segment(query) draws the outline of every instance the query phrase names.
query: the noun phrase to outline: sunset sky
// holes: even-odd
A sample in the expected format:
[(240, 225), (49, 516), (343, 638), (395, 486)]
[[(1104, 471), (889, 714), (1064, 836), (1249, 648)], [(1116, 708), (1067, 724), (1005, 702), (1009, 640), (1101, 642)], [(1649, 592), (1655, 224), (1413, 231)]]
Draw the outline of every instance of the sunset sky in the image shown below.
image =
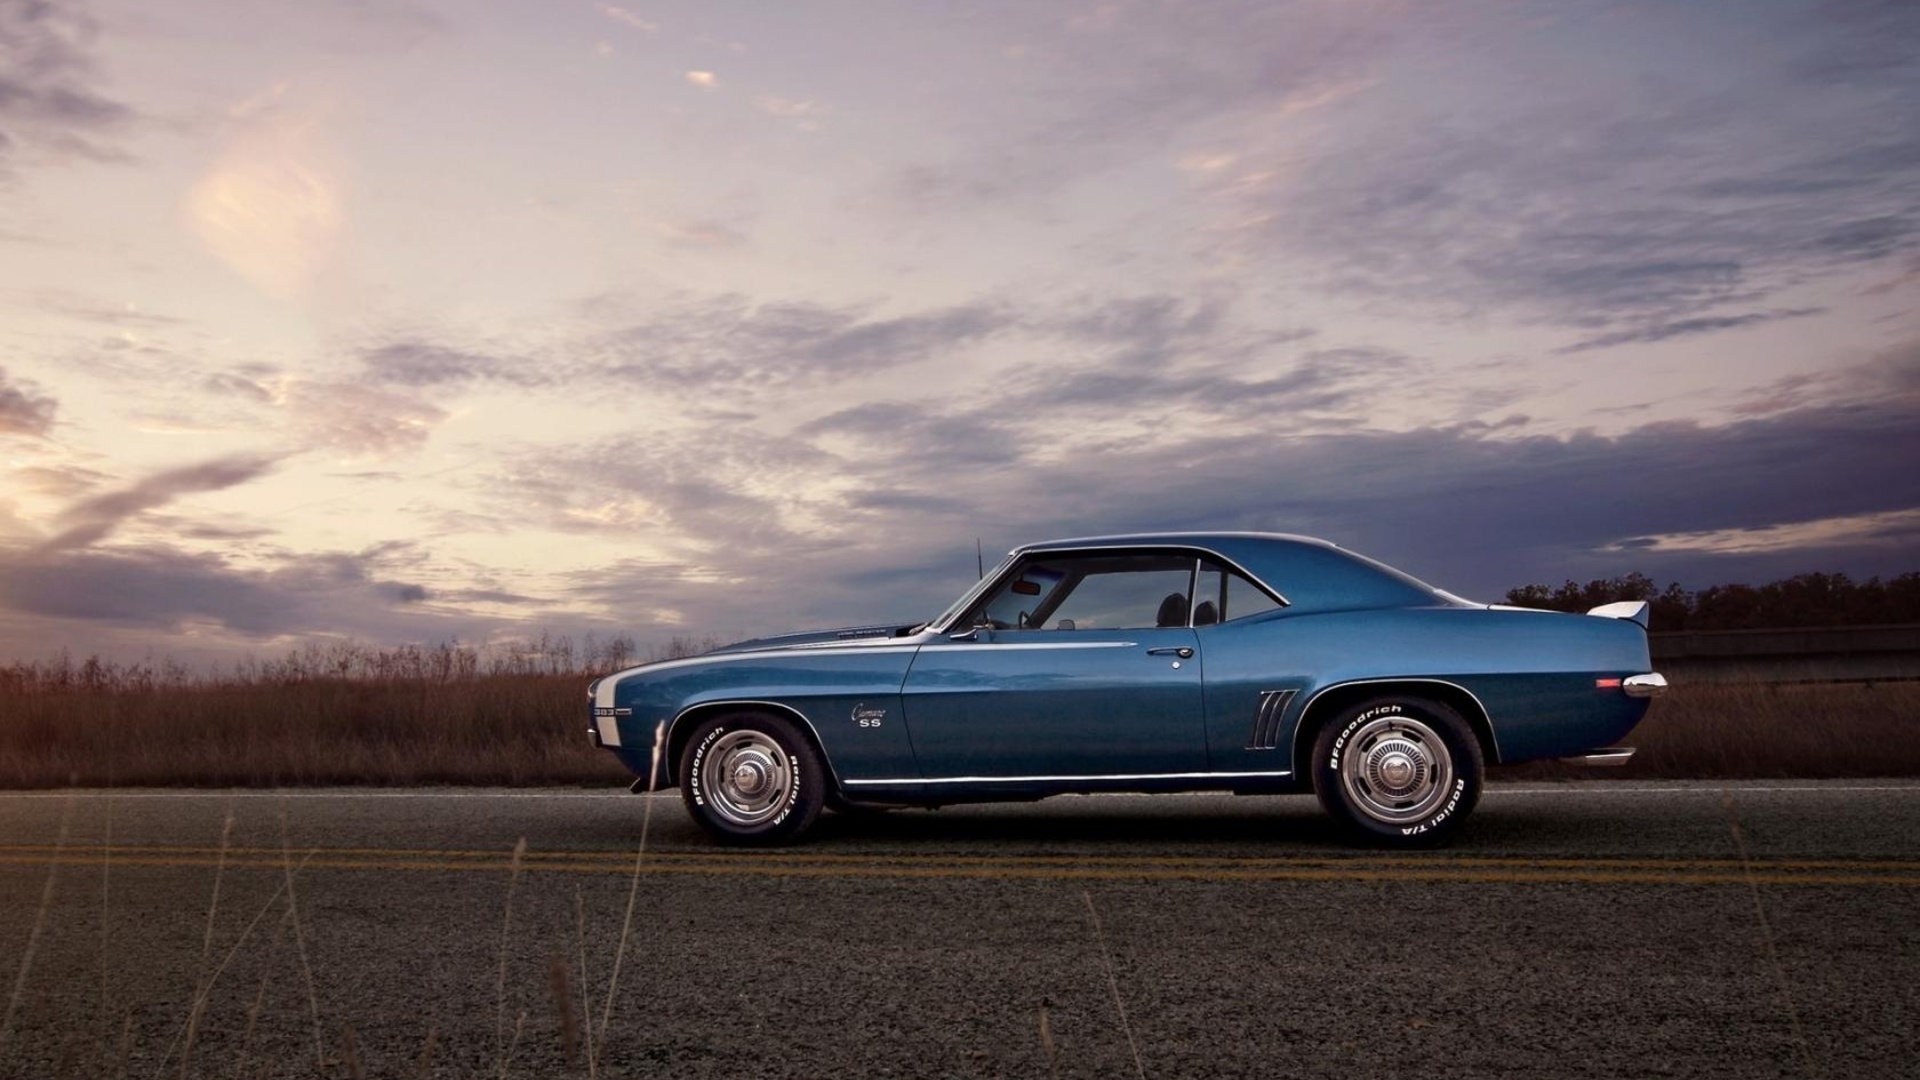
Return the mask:
[(1920, 569), (1920, 5), (1910, 3), (1263, 0), (1002, 3), (293, 0), (0, 0), (0, 662), (73, 652), (211, 659), (345, 637), (380, 644), (626, 631), (642, 642), (933, 615), (974, 578), (975, 551), (1057, 536), (1168, 528), (1262, 529), (1320, 535), (1482, 600), (1524, 583), (1640, 572), (1694, 586), (1828, 569), (1864, 577)]

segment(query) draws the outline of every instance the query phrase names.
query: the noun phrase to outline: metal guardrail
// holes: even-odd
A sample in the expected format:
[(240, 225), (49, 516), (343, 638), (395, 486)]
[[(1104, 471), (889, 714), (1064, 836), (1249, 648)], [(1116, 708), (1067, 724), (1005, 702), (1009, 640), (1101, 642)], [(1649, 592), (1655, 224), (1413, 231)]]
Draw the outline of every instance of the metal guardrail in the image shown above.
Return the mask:
[(1920, 624), (1707, 631), (1674, 631), (1650, 633), (1648, 642), (1655, 667), (1671, 677), (1678, 676), (1680, 681), (1760, 681), (1776, 683), (1883, 682), (1920, 680)]
[(1649, 634), (1650, 648), (1656, 660), (1672, 658), (1791, 656), (1899, 652), (1920, 653), (1920, 624), (1899, 624), (1895, 625), (1702, 631), (1656, 631)]

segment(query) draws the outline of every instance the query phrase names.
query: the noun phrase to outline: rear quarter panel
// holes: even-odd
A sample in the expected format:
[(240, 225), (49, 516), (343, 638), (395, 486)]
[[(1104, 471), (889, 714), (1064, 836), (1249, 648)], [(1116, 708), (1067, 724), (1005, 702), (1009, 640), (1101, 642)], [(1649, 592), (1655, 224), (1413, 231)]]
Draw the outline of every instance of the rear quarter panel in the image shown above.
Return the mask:
[[(1562, 613), (1435, 607), (1315, 613), (1276, 612), (1270, 615), (1201, 629), (1211, 767), (1216, 770), (1291, 768), (1295, 732), (1317, 694), (1343, 685), (1389, 679), (1434, 679), (1458, 685), (1477, 698), (1486, 712), (1501, 763), (1573, 754), (1619, 740), (1639, 722), (1649, 704), (1615, 689), (1597, 689), (1594, 680), (1650, 671), (1645, 632), (1633, 622)], [(1263, 692), (1294, 690), (1272, 749), (1249, 749), (1248, 742)]]

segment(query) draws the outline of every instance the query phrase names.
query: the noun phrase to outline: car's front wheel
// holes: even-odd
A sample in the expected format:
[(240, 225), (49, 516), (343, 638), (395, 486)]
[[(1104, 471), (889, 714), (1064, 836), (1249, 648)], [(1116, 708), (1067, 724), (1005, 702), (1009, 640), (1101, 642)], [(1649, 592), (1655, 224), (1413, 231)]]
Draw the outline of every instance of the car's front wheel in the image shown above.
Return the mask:
[(722, 843), (770, 845), (791, 842), (809, 828), (820, 814), (828, 784), (821, 758), (805, 735), (783, 717), (759, 713), (731, 713), (704, 720), (691, 732), (680, 758), (682, 800), (697, 823)]
[(1464, 719), (1452, 707), (1416, 696), (1372, 699), (1344, 710), (1321, 728), (1314, 743), (1313, 778), (1316, 794), (1327, 811), (1369, 841), (1397, 846), (1427, 846), (1442, 842), (1455, 832), (1479, 798), (1483, 781), (1483, 761), (1478, 741)]

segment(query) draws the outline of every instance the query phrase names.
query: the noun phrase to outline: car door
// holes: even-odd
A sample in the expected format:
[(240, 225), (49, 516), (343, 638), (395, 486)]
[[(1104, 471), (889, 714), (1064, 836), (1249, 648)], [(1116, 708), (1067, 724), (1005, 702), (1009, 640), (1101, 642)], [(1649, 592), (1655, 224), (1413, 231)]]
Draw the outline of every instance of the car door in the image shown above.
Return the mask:
[(923, 778), (930, 780), (1032, 781), (1044, 778), (1130, 779), (1204, 771), (1207, 766), (1201, 659), (1190, 619), (1195, 557), (1169, 552), (1098, 552), (1061, 554), (1041, 553), (1022, 561), (944, 636), (921, 647), (902, 687), (905, 718)]

